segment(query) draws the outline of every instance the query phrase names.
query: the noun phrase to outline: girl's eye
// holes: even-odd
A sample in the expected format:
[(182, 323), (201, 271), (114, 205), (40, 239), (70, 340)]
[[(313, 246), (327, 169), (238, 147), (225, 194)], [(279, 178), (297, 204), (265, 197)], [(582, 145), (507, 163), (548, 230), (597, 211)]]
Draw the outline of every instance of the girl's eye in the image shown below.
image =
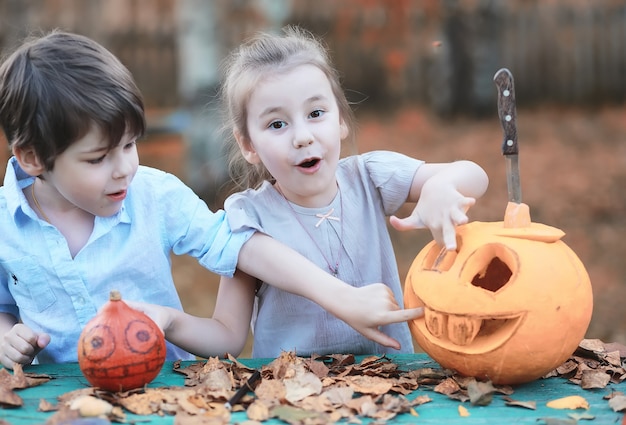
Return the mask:
[(275, 121), (271, 123), (270, 123), (269, 127), (273, 129), (280, 129), (284, 127), (285, 125), (286, 124), (282, 121)]
[(310, 117), (313, 118), (317, 118), (321, 117), (324, 113), (324, 111), (319, 109), (317, 110), (315, 110), (310, 113)]

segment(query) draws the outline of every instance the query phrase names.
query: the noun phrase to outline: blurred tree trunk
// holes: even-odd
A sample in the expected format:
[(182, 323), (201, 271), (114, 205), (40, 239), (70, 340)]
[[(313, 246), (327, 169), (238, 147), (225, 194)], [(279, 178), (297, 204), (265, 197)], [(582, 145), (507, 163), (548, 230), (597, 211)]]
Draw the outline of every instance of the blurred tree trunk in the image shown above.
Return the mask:
[(220, 185), (227, 179), (227, 172), (222, 144), (218, 132), (220, 120), (216, 108), (216, 96), (219, 83), (219, 63), (225, 49), (221, 34), (217, 29), (217, 22), (219, 9), (213, 1), (195, 0), (181, 0), (177, 3), (179, 65), (179, 90), (182, 101), (181, 107), (188, 115), (189, 119), (185, 128), (185, 135), (188, 145), (188, 154), (186, 175), (188, 184), (204, 199), (212, 199)]
[[(252, 32), (259, 30), (275, 30), (281, 27), (290, 12), (290, 0), (241, 0), (236, 2), (224, 1), (181, 0), (176, 3), (177, 7), (179, 56), (180, 54), (179, 89), (183, 103), (182, 107), (189, 119), (185, 134), (188, 143), (187, 182), (198, 194), (214, 208), (221, 207), (220, 190), (229, 180), (227, 165), (227, 152), (220, 129), (222, 123), (218, 94), (220, 81), (219, 68), (221, 61), (231, 48)], [(236, 19), (242, 15), (256, 17), (242, 24), (241, 20)]]

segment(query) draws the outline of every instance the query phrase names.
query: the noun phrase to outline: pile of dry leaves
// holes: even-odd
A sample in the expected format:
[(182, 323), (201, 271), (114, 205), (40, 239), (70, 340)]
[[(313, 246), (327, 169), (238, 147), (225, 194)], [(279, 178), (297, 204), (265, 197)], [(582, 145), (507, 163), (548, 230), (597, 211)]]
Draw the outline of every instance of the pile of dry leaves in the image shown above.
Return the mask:
[[(358, 362), (353, 355), (337, 355), (307, 358), (297, 357), (294, 353), (286, 352), (272, 362), (262, 367), (260, 383), (233, 406), (233, 411), (245, 410), (249, 423), (258, 423), (275, 417), (291, 424), (329, 424), (340, 420), (359, 422), (359, 417), (387, 421), (402, 413), (417, 415), (415, 407), (432, 400), (424, 394), (410, 400), (405, 396), (421, 386), (454, 399), (474, 405), (489, 405), (495, 393), (501, 394), (509, 406), (535, 409), (533, 401), (518, 402), (513, 399), (514, 389), (457, 375), (453, 371), (431, 368), (405, 370), (388, 357), (367, 357)], [(183, 368), (176, 362), (173, 369), (185, 376), (185, 385), (143, 389), (120, 393), (110, 393), (91, 388), (80, 389), (60, 396), (57, 406), (41, 400), (40, 410), (57, 411), (46, 423), (57, 424), (79, 417), (104, 417), (113, 422), (126, 422), (126, 412), (142, 415), (176, 415), (176, 423), (226, 424), (230, 422), (231, 411), (226, 403), (239, 388), (247, 386), (254, 370), (232, 358), (222, 360), (212, 358)], [(546, 377), (563, 377), (585, 389), (602, 388), (611, 382), (620, 383), (626, 379), (626, 371), (622, 363), (626, 355), (626, 347), (614, 344), (605, 344), (598, 340), (583, 340), (574, 356)], [(48, 379), (44, 376), (30, 376), (17, 367), (12, 375), (4, 370), (0, 371), (0, 404), (17, 405), (19, 397), (12, 390), (40, 384)], [(584, 407), (586, 402), (582, 397), (575, 396), (553, 401), (551, 407), (560, 408)], [(614, 391), (607, 402), (614, 411), (626, 412), (626, 395)], [(463, 416), (466, 411), (460, 403), (459, 414)]]

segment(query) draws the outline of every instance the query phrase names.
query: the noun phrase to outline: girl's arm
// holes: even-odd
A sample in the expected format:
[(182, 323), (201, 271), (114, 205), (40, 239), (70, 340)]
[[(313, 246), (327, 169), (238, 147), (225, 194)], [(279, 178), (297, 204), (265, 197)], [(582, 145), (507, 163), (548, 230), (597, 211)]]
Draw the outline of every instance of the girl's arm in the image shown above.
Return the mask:
[(197, 356), (206, 358), (215, 356), (222, 357), (227, 353), (237, 357), (244, 348), (248, 335), (255, 293), (256, 279), (242, 272), (237, 270), (232, 278), (221, 277), (213, 318), (197, 317), (173, 308), (140, 302), (126, 301), (130, 306), (143, 312), (150, 316), (163, 331), (168, 341)]
[(414, 177), (407, 202), (418, 202), (410, 216), (402, 219), (395, 216), (390, 217), (390, 224), (398, 230), (405, 230), (423, 228), (429, 228), (436, 242), (450, 250), (456, 249), (456, 226), (467, 223), (468, 219), (466, 212), (486, 190), (488, 186), (488, 176), (482, 168), (473, 162), (469, 161), (457, 161), (452, 163), (424, 164), (419, 167)]
[(327, 273), (294, 250), (266, 235), (257, 232), (245, 243), (240, 252), (237, 268), (282, 290), (308, 298), (351, 326), (366, 337), (382, 345), (399, 349), (399, 342), (380, 331), (378, 327), (393, 323), (411, 320), (421, 316), (424, 311), (420, 308), (401, 310), (389, 287), (381, 283), (377, 283), (358, 288), (353, 287)]

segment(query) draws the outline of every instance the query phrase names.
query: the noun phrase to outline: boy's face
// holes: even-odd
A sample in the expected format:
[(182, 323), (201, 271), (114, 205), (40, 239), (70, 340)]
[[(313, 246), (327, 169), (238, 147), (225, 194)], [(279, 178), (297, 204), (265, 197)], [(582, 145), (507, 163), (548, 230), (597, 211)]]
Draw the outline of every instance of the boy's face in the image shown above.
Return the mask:
[(138, 168), (139, 163), (135, 138), (125, 134), (118, 146), (109, 151), (106, 142), (97, 126), (92, 126), (91, 130), (82, 138), (77, 141), (56, 158), (54, 169), (43, 173), (47, 185), (56, 189), (57, 202), (61, 205), (66, 202), (71, 209), (77, 207), (96, 216), (110, 216), (118, 212), (127, 194), (127, 190)]
[(247, 123), (250, 141), (238, 140), (245, 157), (250, 163), (261, 162), (277, 181), (277, 185), (287, 199), (300, 205), (310, 207), (324, 206), (331, 202), (337, 191), (335, 172), (340, 155), (341, 142), (348, 134), (347, 128), (341, 117), (337, 102), (328, 79), (320, 69), (312, 65), (300, 65), (289, 71), (265, 78), (257, 85), (251, 95), (247, 107), (248, 116)]

